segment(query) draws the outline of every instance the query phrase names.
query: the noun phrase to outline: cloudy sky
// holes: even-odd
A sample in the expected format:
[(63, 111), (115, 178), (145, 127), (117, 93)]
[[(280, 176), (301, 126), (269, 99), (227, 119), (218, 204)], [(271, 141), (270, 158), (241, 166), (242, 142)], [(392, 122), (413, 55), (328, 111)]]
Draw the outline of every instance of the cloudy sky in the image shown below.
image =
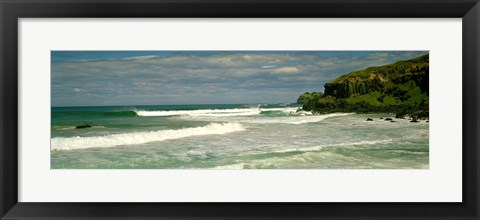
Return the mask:
[(323, 91), (324, 84), (346, 73), (372, 66), (384, 65), (400, 60), (410, 59), (427, 53), (427, 51), (356, 51), (352, 52), (340, 51), (51, 51), (51, 78), (52, 106), (97, 106), (120, 105), (161, 105), (184, 104), (239, 104), (262, 103), (294, 103), (299, 95), (307, 91)]

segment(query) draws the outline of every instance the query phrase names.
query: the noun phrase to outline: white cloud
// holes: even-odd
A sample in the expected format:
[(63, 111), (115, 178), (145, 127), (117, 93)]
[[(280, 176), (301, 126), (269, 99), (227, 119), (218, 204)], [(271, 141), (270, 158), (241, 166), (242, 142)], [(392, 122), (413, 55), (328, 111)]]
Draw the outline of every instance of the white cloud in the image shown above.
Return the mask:
[(296, 67), (282, 67), (280, 68), (275, 69), (270, 73), (275, 74), (289, 74), (298, 73), (299, 71), (300, 70)]
[(265, 65), (260, 67), (263, 69), (268, 69), (277, 67), (277, 65)]
[(122, 58), (122, 60), (134, 60), (139, 61), (152, 59), (160, 57), (161, 56), (153, 55), (148, 55), (146, 56), (140, 56), (130, 57)]
[(380, 60), (385, 60), (389, 58), (390, 58), (390, 54), (386, 53), (374, 53), (369, 55), (368, 54), (367, 59)]

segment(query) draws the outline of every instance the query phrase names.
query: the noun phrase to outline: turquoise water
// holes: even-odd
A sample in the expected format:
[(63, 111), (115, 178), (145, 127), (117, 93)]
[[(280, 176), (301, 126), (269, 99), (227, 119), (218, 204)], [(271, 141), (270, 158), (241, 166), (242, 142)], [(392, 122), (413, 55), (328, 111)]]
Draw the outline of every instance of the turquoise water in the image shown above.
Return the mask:
[[(301, 106), (294, 104), (258, 104), (253, 105), (200, 105), (154, 106), (80, 107), (52, 107), (51, 146), (51, 168), (56, 169), (128, 169), (132, 168), (147, 169), (196, 169), (200, 168), (215, 169), (381, 169), (429, 169), (428, 124), (425, 120), (414, 124), (405, 119), (395, 119), (392, 114), (350, 114), (342, 113), (323, 115), (314, 115), (309, 112), (297, 111)], [(76, 126), (85, 123), (90, 124), (91, 128), (75, 129)], [(379, 118), (393, 117), (396, 122), (390, 122)], [(370, 117), (375, 121), (365, 121)]]

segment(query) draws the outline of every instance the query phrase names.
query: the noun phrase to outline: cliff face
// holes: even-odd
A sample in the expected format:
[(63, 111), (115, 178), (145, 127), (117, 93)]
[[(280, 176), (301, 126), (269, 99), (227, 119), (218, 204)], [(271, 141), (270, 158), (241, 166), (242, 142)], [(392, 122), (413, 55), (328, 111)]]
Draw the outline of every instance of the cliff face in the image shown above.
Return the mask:
[(352, 95), (357, 94), (367, 94), (375, 91), (379, 91), (385, 86), (385, 82), (383, 82), (377, 78), (372, 79), (363, 80), (355, 81), (345, 81), (337, 83), (329, 83), (325, 84), (325, 96), (333, 96), (337, 98), (346, 98)]
[(338, 78), (330, 82), (325, 84), (325, 96), (332, 96), (338, 98), (346, 98), (355, 95), (362, 95), (377, 91), (382, 91), (388, 83), (403, 84), (411, 80), (415, 82), (423, 92), (428, 92), (429, 57), (429, 55), (427, 54), (417, 58), (405, 61), (401, 61), (388, 65), (376, 67), (370, 67), (366, 69), (349, 73)]

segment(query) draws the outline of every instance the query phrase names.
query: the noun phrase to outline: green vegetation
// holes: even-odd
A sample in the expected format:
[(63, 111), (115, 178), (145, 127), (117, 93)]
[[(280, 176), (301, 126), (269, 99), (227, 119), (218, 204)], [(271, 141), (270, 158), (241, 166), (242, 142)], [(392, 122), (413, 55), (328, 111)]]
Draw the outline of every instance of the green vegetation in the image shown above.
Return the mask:
[(297, 98), (297, 103), (306, 104), (306, 102), (307, 102), (313, 99), (318, 99), (322, 97), (323, 95), (323, 93), (321, 92), (315, 92), (311, 93), (307, 92), (299, 96), (298, 100)]
[(395, 62), (397, 63), (376, 67), (370, 67), (363, 70), (356, 71), (343, 75), (336, 79), (330, 82), (325, 84), (325, 92), (304, 93), (298, 98), (297, 102), (303, 104), (303, 109), (320, 113), (343, 112), (369, 113), (376, 112), (395, 112), (397, 117), (404, 117), (408, 115), (415, 119), (428, 117), (429, 105), (428, 93), (429, 87), (429, 55), (427, 54), (410, 60)]

